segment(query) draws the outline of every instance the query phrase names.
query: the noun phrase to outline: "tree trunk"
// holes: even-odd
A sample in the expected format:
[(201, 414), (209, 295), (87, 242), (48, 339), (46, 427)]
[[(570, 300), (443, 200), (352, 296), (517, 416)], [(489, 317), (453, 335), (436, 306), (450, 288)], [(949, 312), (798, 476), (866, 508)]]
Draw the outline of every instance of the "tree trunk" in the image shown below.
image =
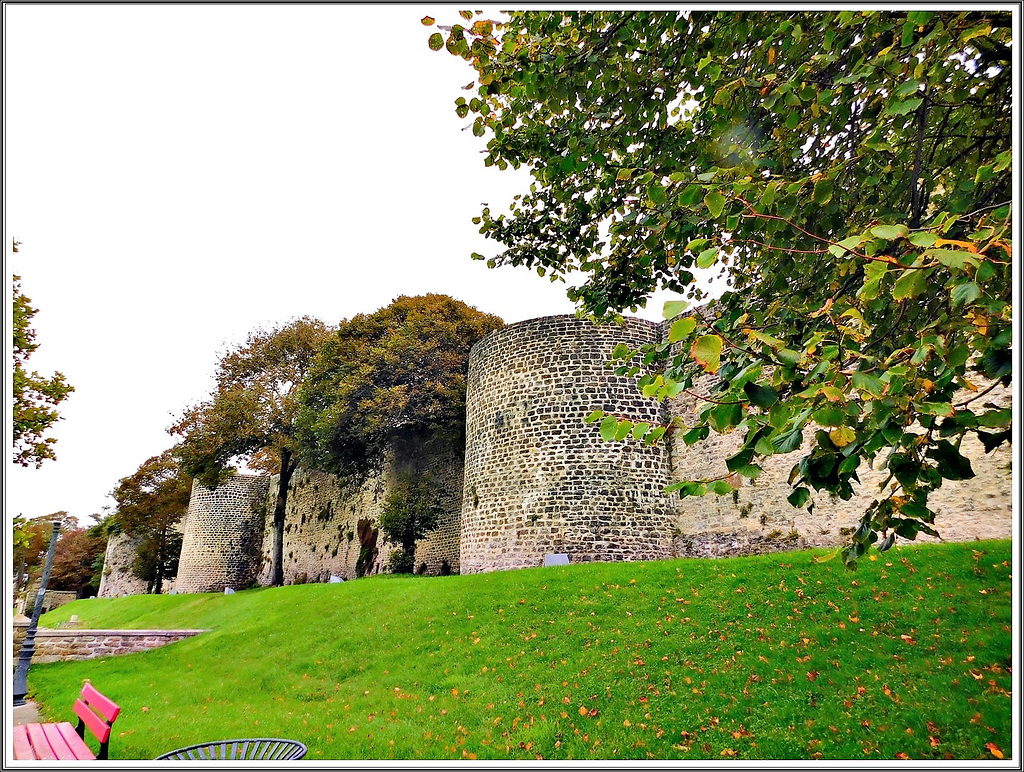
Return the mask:
[(166, 530), (162, 530), (159, 535), (157, 550), (156, 563), (155, 594), (161, 594), (162, 588), (162, 581), (164, 569), (164, 551), (166, 534)]
[(272, 546), (272, 573), (271, 586), (280, 586), (284, 585), (283, 566), (283, 540), (288, 488), (295, 465), (291, 460), (292, 452), (285, 448), (281, 448), (281, 468), (279, 484), (276, 500), (274, 514)]

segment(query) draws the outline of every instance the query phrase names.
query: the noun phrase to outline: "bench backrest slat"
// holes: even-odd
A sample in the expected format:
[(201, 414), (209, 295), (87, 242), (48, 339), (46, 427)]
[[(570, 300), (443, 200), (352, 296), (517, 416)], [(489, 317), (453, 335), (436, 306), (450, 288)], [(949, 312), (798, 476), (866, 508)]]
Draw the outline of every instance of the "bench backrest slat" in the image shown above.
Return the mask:
[(95, 689), (90, 683), (86, 682), (83, 687), (81, 694), (81, 699), (90, 707), (104, 718), (107, 724), (112, 724), (119, 714), (121, 709), (118, 705)]
[(75, 713), (96, 737), (100, 743), (107, 743), (112, 728), (80, 699), (75, 701), (73, 708)]

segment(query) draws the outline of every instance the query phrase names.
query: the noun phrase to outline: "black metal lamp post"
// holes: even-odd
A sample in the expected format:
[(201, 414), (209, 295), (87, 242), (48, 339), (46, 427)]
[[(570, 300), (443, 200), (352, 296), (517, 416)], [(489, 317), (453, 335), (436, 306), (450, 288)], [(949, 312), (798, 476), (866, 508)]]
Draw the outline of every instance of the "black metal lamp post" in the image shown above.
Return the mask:
[(51, 571), (57, 541), (60, 529), (60, 521), (55, 521), (43, 572), (32, 615), (23, 644), (20, 650), (13, 685), (13, 704), (17, 706), (25, 704), (28, 691), (27, 680), (29, 668), (35, 649), (35, 635), (44, 600), (46, 589)]

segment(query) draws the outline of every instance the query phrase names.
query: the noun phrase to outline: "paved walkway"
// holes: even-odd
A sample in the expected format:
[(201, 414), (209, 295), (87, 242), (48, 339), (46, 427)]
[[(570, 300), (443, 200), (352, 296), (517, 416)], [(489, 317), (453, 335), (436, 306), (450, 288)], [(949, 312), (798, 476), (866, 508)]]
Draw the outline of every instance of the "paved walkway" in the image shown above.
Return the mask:
[(35, 703), (31, 701), (27, 701), (24, 705), (13, 707), (13, 721), (14, 725), (22, 725), (30, 723), (37, 723), (42, 721), (42, 718)]

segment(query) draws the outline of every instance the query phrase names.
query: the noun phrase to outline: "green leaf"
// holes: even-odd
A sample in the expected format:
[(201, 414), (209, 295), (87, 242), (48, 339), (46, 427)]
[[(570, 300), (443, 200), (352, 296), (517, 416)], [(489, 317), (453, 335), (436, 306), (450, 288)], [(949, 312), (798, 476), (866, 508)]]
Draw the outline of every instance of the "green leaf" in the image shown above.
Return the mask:
[(910, 517), (927, 522), (934, 522), (934, 513), (925, 506), (914, 501), (906, 501), (900, 507), (901, 513), (908, 517)]
[(742, 411), (741, 404), (726, 404), (718, 405), (708, 412), (708, 423), (716, 432), (723, 433), (738, 425), (742, 419)]
[(731, 472), (736, 472), (742, 467), (749, 465), (753, 457), (754, 451), (754, 447), (743, 447), (739, 452), (726, 459), (726, 467)]
[(854, 371), (852, 378), (853, 387), (862, 392), (866, 392), (875, 397), (881, 397), (884, 390), (884, 385), (878, 377), (866, 372), (860, 371)]
[(648, 195), (652, 202), (658, 205), (663, 205), (666, 201), (666, 188), (655, 182), (653, 182), (648, 185), (647, 190)]
[(713, 190), (704, 197), (704, 203), (713, 218), (716, 219), (720, 216), (724, 208), (726, 201), (725, 197), (721, 195), (718, 191)]
[(904, 270), (894, 284), (892, 291), (892, 295), (893, 299), (900, 301), (917, 296), (927, 289), (927, 275), (928, 271), (924, 269), (912, 269), (908, 270)]
[(711, 487), (712, 492), (718, 495), (729, 495), (733, 490), (732, 484), (725, 480), (718, 480), (713, 483)]
[(939, 249), (928, 249), (922, 254), (926, 258), (931, 258), (936, 260), (947, 267), (963, 270), (967, 265), (977, 266), (980, 261), (979, 255), (973, 253), (961, 250)]
[(873, 261), (867, 263), (864, 267), (864, 278), (862, 288), (857, 292), (857, 296), (865, 300), (874, 300), (879, 296), (881, 284), (888, 271), (888, 267), (886, 263), (879, 261)]
[(739, 475), (752, 479), (756, 479), (764, 471), (757, 465), (747, 465), (736, 470)]
[(914, 98), (908, 100), (890, 103), (884, 112), (883, 116), (905, 115), (914, 111), (923, 103), (923, 98)]
[(696, 262), (697, 268), (706, 269), (715, 263), (718, 253), (718, 247), (711, 247), (701, 252), (698, 256)]
[(763, 409), (769, 408), (778, 401), (778, 392), (770, 386), (762, 386), (752, 382), (748, 382), (743, 385), (744, 392), (751, 403)]
[(601, 410), (595, 410), (587, 416), (584, 420), (585, 423), (592, 423), (604, 416), (604, 412)]
[(619, 359), (627, 357), (631, 353), (631, 349), (627, 344), (621, 343), (617, 343), (613, 349), (611, 356), (614, 359)]
[(695, 184), (691, 184), (684, 189), (678, 199), (680, 204), (687, 207), (693, 207), (700, 203), (702, 199), (703, 188)]
[(954, 446), (946, 440), (940, 440), (933, 448), (929, 449), (927, 455), (936, 461), (939, 474), (945, 479), (954, 480), (961, 480), (970, 479), (975, 476), (969, 460), (960, 454)]
[(711, 334), (698, 337), (691, 346), (691, 357), (709, 373), (713, 373), (717, 371), (720, 365), (720, 359), (722, 348), (722, 339), (717, 335)]
[(685, 433), (683, 437), (684, 443), (688, 446), (690, 446), (709, 437), (709, 430), (707, 426), (698, 426)]
[(816, 204), (823, 205), (832, 199), (833, 193), (833, 180), (828, 178), (817, 181), (814, 186), (812, 198)]
[(428, 46), (433, 51), (437, 51), (444, 47), (444, 39), (440, 33), (433, 33), (428, 40)]
[(900, 224), (882, 224), (874, 227), (870, 229), (871, 234), (879, 238), (887, 240), (892, 240), (903, 237), (907, 237), (909, 233), (907, 226)]
[(802, 487), (797, 487), (787, 498), (788, 502), (794, 507), (801, 508), (810, 500), (811, 495), (809, 489)]
[(632, 426), (632, 436), (634, 440), (641, 440), (647, 433), (650, 429), (650, 424), (645, 422), (639, 422)]
[(909, 234), (909, 241), (914, 245), (920, 247), (929, 247), (933, 245), (938, 238), (935, 233), (928, 231), (919, 231)]
[(636, 170), (633, 168), (620, 168), (617, 172), (616, 177), (616, 181), (621, 181), (630, 179), (633, 174)]
[(939, 416), (950, 416), (954, 413), (952, 406), (949, 402), (924, 402), (915, 404), (920, 413)]
[(980, 426), (988, 428), (1010, 428), (1012, 421), (1012, 408), (1005, 408), (1003, 409), (991, 410), (978, 415), (977, 420)]
[(633, 428), (633, 423), (628, 420), (624, 420), (618, 423), (614, 436), (615, 441), (622, 441), (630, 434)]
[(919, 91), (922, 81), (915, 79), (911, 79), (898, 86), (893, 93), (895, 97), (902, 99), (910, 95)]
[(772, 444), (778, 452), (783, 454), (795, 451), (801, 446), (803, 439), (802, 431), (795, 429), (791, 431), (780, 435), (774, 439)]
[(838, 427), (844, 425), (846, 420), (845, 411), (841, 408), (837, 406), (825, 406), (814, 412), (813, 417), (815, 422), (822, 426), (831, 427)]
[(837, 257), (843, 257), (849, 251), (858, 247), (864, 240), (864, 236), (856, 235), (844, 239), (836, 244), (833, 244), (828, 247), (828, 251)]
[(605, 417), (600, 426), (600, 432), (603, 439), (609, 442), (614, 440), (617, 428), (618, 428), (618, 419), (612, 416)]
[(663, 319), (672, 319), (685, 311), (689, 305), (688, 301), (682, 300), (676, 301), (665, 301), (663, 308)]
[(800, 352), (785, 348), (777, 351), (777, 356), (782, 363), (789, 366), (795, 366), (799, 365), (803, 358), (803, 354)]
[(669, 332), (668, 339), (670, 343), (675, 343), (686, 337), (693, 332), (696, 327), (696, 320), (692, 317), (687, 317), (678, 320), (673, 323)]

